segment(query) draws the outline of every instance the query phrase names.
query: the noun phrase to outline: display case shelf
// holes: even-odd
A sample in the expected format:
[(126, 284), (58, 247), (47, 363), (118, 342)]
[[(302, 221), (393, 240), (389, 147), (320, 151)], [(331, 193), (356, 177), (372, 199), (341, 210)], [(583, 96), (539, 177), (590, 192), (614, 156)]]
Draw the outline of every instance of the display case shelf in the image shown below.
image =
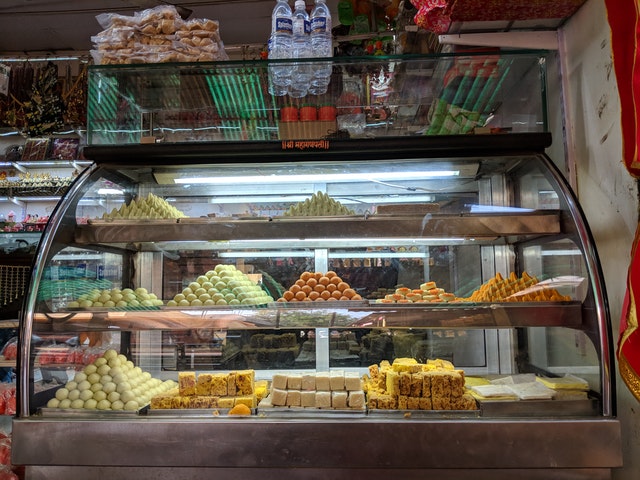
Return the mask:
[(582, 327), (581, 306), (578, 302), (468, 303), (463, 302), (445, 305), (411, 304), (381, 304), (353, 301), (322, 302), (328, 306), (316, 306), (309, 302), (305, 303), (265, 305), (261, 308), (191, 308), (168, 307), (127, 309), (87, 309), (36, 314), (35, 325), (37, 331), (54, 331), (58, 333), (72, 333), (80, 329), (86, 330), (109, 331), (115, 330), (134, 331), (154, 329), (168, 330), (205, 329), (238, 330), (304, 328), (375, 328), (497, 328), (566, 326), (577, 328)]
[[(188, 238), (193, 242), (202, 241), (256, 240), (362, 238), (366, 235), (367, 239), (378, 237), (408, 239), (457, 237), (470, 240), (508, 236), (556, 235), (560, 233), (560, 214), (556, 211), (540, 211), (531, 213), (481, 214), (429, 214), (425, 216), (377, 215), (359, 217), (355, 216), (301, 217), (249, 217), (242, 219), (227, 218), (201, 219), (151, 220), (99, 220), (78, 227), (75, 238), (76, 244), (140, 244), (160, 242), (173, 242)], [(193, 248), (211, 248), (210, 242), (198, 247), (193, 244)], [(325, 248), (334, 240), (324, 240)]]

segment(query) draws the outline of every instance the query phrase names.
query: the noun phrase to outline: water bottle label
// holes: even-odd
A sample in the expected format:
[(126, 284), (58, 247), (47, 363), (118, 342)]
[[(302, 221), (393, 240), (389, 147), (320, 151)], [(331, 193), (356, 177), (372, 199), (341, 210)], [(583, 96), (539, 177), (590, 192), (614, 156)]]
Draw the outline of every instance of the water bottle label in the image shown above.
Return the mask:
[(276, 32), (279, 33), (292, 33), (293, 29), (293, 25), (292, 20), (291, 18), (283, 18), (280, 17), (276, 18)]
[(302, 19), (295, 19), (293, 23), (293, 34), (294, 36), (308, 34), (310, 30), (309, 22)]
[(325, 17), (316, 17), (311, 20), (311, 32), (316, 33), (325, 33), (327, 29), (327, 18)]

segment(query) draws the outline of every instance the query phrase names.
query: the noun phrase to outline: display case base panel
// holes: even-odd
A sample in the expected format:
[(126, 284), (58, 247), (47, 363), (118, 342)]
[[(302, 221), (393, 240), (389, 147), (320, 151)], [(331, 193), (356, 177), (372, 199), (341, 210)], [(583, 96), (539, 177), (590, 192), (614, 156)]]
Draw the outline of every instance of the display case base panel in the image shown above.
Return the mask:
[(377, 469), (307, 469), (293, 468), (289, 469), (271, 468), (198, 468), (112, 467), (81, 467), (63, 466), (57, 467), (44, 466), (40, 467), (27, 467), (25, 476), (31, 480), (64, 480), (75, 479), (80, 480), (110, 478), (114, 479), (157, 480), (225, 480), (287, 480), (291, 479), (318, 480), (352, 480), (356, 479), (379, 480), (399, 479), (406, 480), (423, 480), (427, 478), (442, 480), (472, 479), (477, 480), (593, 480), (608, 480), (612, 478), (610, 469), (484, 469), (480, 470), (464, 469)]

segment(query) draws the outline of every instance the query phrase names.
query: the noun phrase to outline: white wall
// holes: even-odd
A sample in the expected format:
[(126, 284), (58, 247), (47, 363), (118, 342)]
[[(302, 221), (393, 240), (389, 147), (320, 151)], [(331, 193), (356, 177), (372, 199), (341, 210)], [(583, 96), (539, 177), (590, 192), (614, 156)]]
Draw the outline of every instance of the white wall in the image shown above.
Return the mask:
[[(628, 174), (622, 161), (620, 118), (620, 106), (615, 74), (613, 70), (609, 27), (603, 0), (589, 0), (560, 32), (562, 73), (568, 88), (564, 93), (566, 101), (566, 134), (568, 159), (575, 162), (576, 176), (576, 191), (594, 236), (604, 273), (612, 321), (613, 336), (617, 339), (632, 244), (638, 219), (638, 183)], [(617, 374), (616, 364), (617, 396), (617, 412), (622, 425), (624, 467), (614, 472), (614, 480), (637, 480), (640, 476), (640, 404), (630, 393)], [(554, 138), (562, 138), (562, 132), (554, 132)]]

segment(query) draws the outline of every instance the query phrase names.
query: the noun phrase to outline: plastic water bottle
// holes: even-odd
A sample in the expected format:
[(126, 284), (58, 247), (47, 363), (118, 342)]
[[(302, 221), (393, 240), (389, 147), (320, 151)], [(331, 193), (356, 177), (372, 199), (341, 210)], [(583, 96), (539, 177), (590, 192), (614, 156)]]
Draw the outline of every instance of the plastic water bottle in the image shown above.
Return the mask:
[[(272, 26), (271, 33), (268, 44), (268, 60), (288, 59), (292, 58), (292, 34), (293, 30), (292, 19), (292, 12), (291, 8), (286, 0), (276, 0), (276, 4), (272, 12)], [(286, 63), (280, 64), (269, 64), (269, 83), (270, 93), (277, 96), (282, 96), (287, 94), (291, 81), (291, 65)]]
[[(310, 38), (310, 25), (309, 16), (306, 11), (306, 5), (305, 0), (296, 0), (293, 15), (293, 27), (292, 48), (293, 58), (302, 59), (306, 59), (312, 57)], [(304, 97), (307, 93), (309, 87), (313, 72), (311, 63), (307, 61), (294, 64), (289, 92), (289, 96), (297, 98)]]
[[(326, 0), (315, 0), (315, 4), (310, 16), (310, 31), (311, 47), (313, 56), (322, 58), (333, 56), (332, 24), (331, 14), (329, 8), (326, 4)], [(332, 71), (332, 67), (331, 62), (320, 62), (314, 66), (313, 77), (311, 81), (310, 93), (318, 95), (326, 92), (329, 84)]]

